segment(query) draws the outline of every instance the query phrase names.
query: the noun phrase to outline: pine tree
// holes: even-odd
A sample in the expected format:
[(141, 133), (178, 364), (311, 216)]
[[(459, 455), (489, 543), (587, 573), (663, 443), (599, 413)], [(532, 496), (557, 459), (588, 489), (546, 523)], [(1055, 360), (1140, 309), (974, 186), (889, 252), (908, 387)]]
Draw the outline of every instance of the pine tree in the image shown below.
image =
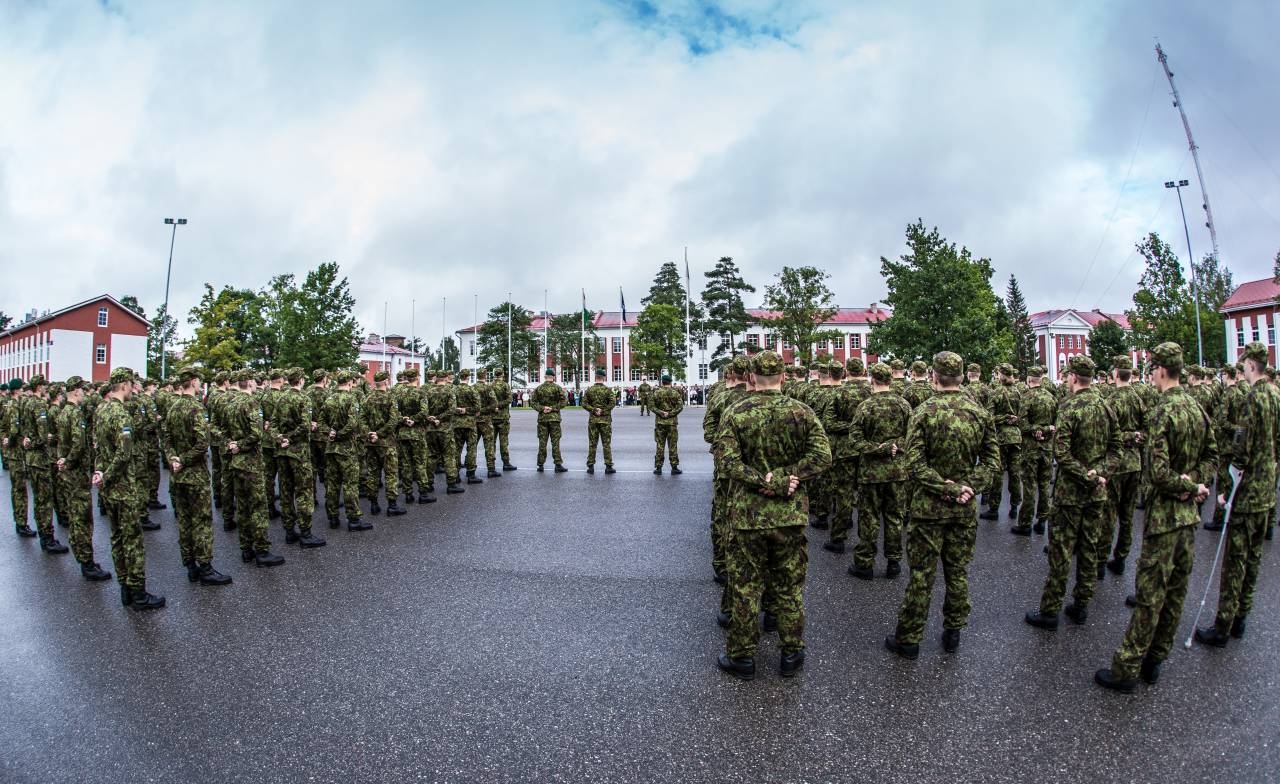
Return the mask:
[(742, 295), (755, 292), (756, 288), (746, 282), (731, 257), (721, 257), (713, 269), (706, 272), (707, 283), (700, 296), (706, 315), (702, 325), (706, 334), (720, 337), (712, 354), (711, 369), (717, 370), (729, 362), (738, 352), (739, 347), (735, 339), (737, 335), (744, 333), (752, 320), (746, 309)]
[(538, 373), (540, 336), (531, 332), (532, 312), (513, 303), (503, 302), (490, 309), (484, 322), (479, 327), (477, 338), (477, 351), (478, 361), (481, 365), (504, 369), (508, 368), (508, 314), (510, 314), (510, 366), (512, 370), (511, 384), (524, 384), (526, 378), (536, 378)]
[(1101, 321), (1090, 332), (1088, 337), (1089, 355), (1099, 370), (1107, 373), (1112, 369), (1114, 357), (1118, 355), (1127, 355), (1130, 351), (1129, 339), (1124, 329), (1114, 321), (1108, 318)]
[(675, 378), (684, 380), (686, 348), (684, 340), (684, 328), (683, 309), (664, 303), (650, 303), (637, 317), (637, 322), (631, 337), (631, 348), (634, 359), (632, 364), (637, 365), (650, 375), (655, 375), (664, 371), (668, 372)]
[(1014, 347), (1013, 362), (1021, 377), (1030, 365), (1036, 364), (1037, 354), (1036, 340), (1028, 312), (1025, 299), (1015, 276), (1010, 274), (1005, 303), (1007, 310), (1010, 330), (1012, 334)]
[(1180, 260), (1170, 246), (1161, 239), (1157, 233), (1153, 232), (1136, 245), (1137, 252), (1146, 260), (1146, 267), (1133, 298), (1134, 307), (1127, 314), (1131, 325), (1134, 343), (1141, 348), (1149, 350), (1162, 342), (1173, 341), (1182, 346), (1191, 363), (1196, 353), (1195, 310)]
[(813, 346), (820, 340), (838, 336), (840, 332), (821, 328), (822, 324), (831, 318), (838, 310), (833, 303), (834, 295), (826, 283), (830, 276), (826, 271), (811, 266), (793, 267), (784, 266), (775, 276), (776, 282), (765, 287), (764, 307), (772, 314), (761, 319), (761, 323), (782, 339), (784, 344), (794, 345), (796, 357), (805, 362), (811, 360)]

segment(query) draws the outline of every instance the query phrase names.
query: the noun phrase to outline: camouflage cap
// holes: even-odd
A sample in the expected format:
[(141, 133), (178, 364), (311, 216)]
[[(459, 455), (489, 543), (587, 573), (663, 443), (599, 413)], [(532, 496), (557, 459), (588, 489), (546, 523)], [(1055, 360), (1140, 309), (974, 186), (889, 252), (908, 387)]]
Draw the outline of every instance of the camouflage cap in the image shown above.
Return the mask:
[(174, 376), (180, 384), (186, 384), (193, 380), (201, 378), (200, 369), (194, 366), (184, 366), (177, 371)]
[(914, 361), (909, 369), (914, 378), (920, 378), (927, 374), (928, 370), (927, 364), (921, 360)]
[(936, 354), (933, 359), (933, 369), (937, 375), (945, 377), (950, 377), (954, 378), (962, 375), (964, 367), (964, 363), (962, 358), (959, 354), (949, 351), (943, 351)]
[(313, 381), (319, 382), (327, 378), (328, 374), (327, 370), (321, 368), (313, 371), (311, 376)]
[(1162, 367), (1176, 372), (1183, 368), (1183, 352), (1181, 346), (1175, 342), (1169, 341), (1160, 344), (1151, 350), (1151, 363), (1155, 366)]
[(821, 371), (823, 363), (816, 359), (808, 362), (807, 369), (810, 371)]
[(72, 375), (66, 380), (65, 385), (68, 390), (73, 390), (78, 389), (85, 385), (85, 380), (80, 375)]
[(1133, 363), (1131, 357), (1127, 355), (1117, 355), (1112, 358), (1112, 368), (1118, 370), (1133, 370)]
[(355, 382), (360, 376), (352, 370), (343, 370), (338, 373), (336, 377), (336, 382), (340, 384)]
[(873, 380), (878, 383), (883, 384), (889, 383), (892, 379), (892, 371), (889, 366), (881, 362), (877, 362), (871, 366), (870, 373)]
[(905, 370), (906, 366), (904, 362), (900, 359), (894, 359), (890, 362), (890, 366), (892, 370), (897, 371)]
[(843, 377), (844, 373), (844, 366), (839, 361), (833, 360), (828, 365), (829, 375), (833, 378), (838, 379)]
[(1033, 365), (1028, 368), (1027, 375), (1030, 378), (1042, 378), (1045, 374), (1045, 368), (1038, 365)]
[(866, 371), (865, 364), (862, 358), (858, 357), (851, 357), (846, 362), (845, 369), (851, 375), (860, 376), (864, 375)]
[(123, 367), (118, 367), (112, 371), (109, 377), (109, 383), (114, 384), (128, 383), (134, 381), (135, 375), (131, 368)]
[(1266, 345), (1257, 341), (1246, 344), (1240, 355), (1242, 360), (1253, 360), (1261, 363), (1265, 366), (1269, 361), (1268, 351)]
[(967, 367), (967, 373), (981, 373), (982, 369), (980, 364), (976, 363), (970, 363)]
[(267, 374), (268, 379), (272, 381), (281, 380), (285, 377), (283, 371), (277, 368), (272, 368)]
[(386, 381), (390, 379), (390, 373), (384, 370), (376, 372), (373, 377), (374, 382), (379, 382)]
[(771, 350), (765, 350), (755, 355), (752, 359), (752, 371), (755, 375), (764, 376), (774, 376), (781, 375), (784, 371), (785, 365), (781, 357)]
[(415, 379), (419, 377), (419, 370), (415, 367), (411, 367), (409, 368), (405, 368), (400, 374), (401, 377), (407, 380)]
[(214, 383), (220, 384), (225, 382), (229, 380), (229, 374), (225, 371), (218, 371), (214, 374), (213, 379)]
[(997, 366), (997, 372), (1002, 375), (1009, 376), (1015, 375), (1016, 371), (1012, 364), (1005, 362), (1007, 363), (1002, 363)]
[(27, 384), (28, 389), (34, 390), (38, 387), (46, 385), (47, 382), (45, 377), (40, 374), (35, 374), (28, 379)]
[(1223, 374), (1227, 377), (1232, 379), (1237, 378), (1239, 372), (1234, 365), (1228, 365), (1223, 368)]
[(1080, 377), (1092, 378), (1096, 370), (1096, 364), (1086, 355), (1079, 354), (1071, 356), (1067, 363), (1067, 371)]
[(304, 369), (300, 367), (294, 367), (286, 370), (284, 373), (285, 380), (291, 384), (295, 384), (300, 381), (304, 380), (306, 376)]
[(744, 355), (738, 355), (733, 358), (728, 367), (737, 377), (745, 377), (751, 370), (751, 361)]

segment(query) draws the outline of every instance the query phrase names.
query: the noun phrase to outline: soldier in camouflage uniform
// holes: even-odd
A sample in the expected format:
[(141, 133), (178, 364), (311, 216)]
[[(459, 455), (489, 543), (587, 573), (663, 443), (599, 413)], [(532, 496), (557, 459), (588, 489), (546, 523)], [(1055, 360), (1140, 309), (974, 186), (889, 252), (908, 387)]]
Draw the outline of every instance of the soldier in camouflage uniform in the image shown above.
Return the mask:
[(925, 362), (917, 360), (911, 364), (911, 383), (907, 385), (903, 393), (903, 398), (913, 409), (917, 407), (925, 400), (932, 396), (933, 390), (928, 375), (928, 367)]
[(640, 412), (642, 416), (648, 415), (650, 412), (649, 406), (653, 390), (652, 386), (648, 383), (647, 375), (642, 375), (641, 382), (637, 390), (637, 395), (640, 408)]
[[(262, 448), (264, 469), (264, 488), (267, 500), (269, 520), (279, 519), (281, 515), (277, 503), (277, 481), (279, 472), (278, 467), (276, 445), (277, 438), (264, 439)], [(280, 388), (283, 384), (283, 373), (278, 369), (273, 369), (267, 373), (267, 381), (258, 396), (263, 411), (265, 428), (270, 432), (274, 429), (277, 416), (276, 410), (281, 396)]]
[(908, 554), (911, 572), (894, 635), (885, 639), (886, 649), (906, 658), (916, 659), (928, 614), (938, 562), (942, 562), (945, 584), (943, 647), (948, 653), (958, 650), (961, 630), (966, 624), (970, 608), (967, 569), (972, 558), (976, 535), (977, 488), (989, 487), (1000, 464), (1000, 451), (991, 414), (959, 389), (964, 363), (959, 355), (945, 350), (934, 357), (936, 394), (914, 411), (908, 426), (906, 445), (908, 470), (914, 484), (910, 509), (911, 525), (908, 532)]
[(343, 504), (346, 510), (348, 531), (370, 530), (373, 525), (362, 520), (362, 512), (358, 503), (361, 476), (360, 463), (361, 455), (369, 441), (369, 429), (366, 425), (360, 403), (352, 388), (356, 380), (355, 372), (343, 370), (336, 374), (336, 389), (326, 396), (319, 421), (319, 427), (327, 439), (325, 458), (325, 508), (330, 528), (339, 528), (339, 503)]
[(497, 478), (502, 475), (496, 470), (496, 439), (494, 427), (494, 419), (498, 413), (498, 402), (494, 395), (493, 384), (485, 381), (478, 375), (474, 387), (479, 398), (479, 407), (476, 419), (479, 439), (484, 449), (486, 472), (487, 478)]
[(1135, 691), (1139, 675), (1148, 684), (1157, 683), (1162, 663), (1171, 650), (1181, 615), (1194, 559), (1195, 529), (1199, 522), (1197, 505), (1210, 495), (1206, 483), (1212, 477), (1218, 456), (1210, 418), (1178, 382), (1184, 356), (1178, 343), (1164, 342), (1151, 351), (1154, 384), (1160, 392), (1160, 399), (1148, 418), (1145, 469), (1149, 476), (1142, 549), (1136, 569), (1136, 605), (1120, 648), (1116, 651), (1110, 668), (1098, 670), (1094, 677), (1098, 685), (1127, 694)]
[(89, 431), (83, 403), (88, 385), (80, 376), (73, 376), (66, 381), (67, 403), (58, 414), (56, 443), (55, 482), (63, 499), (63, 509), (70, 526), (69, 541), (72, 552), (81, 566), (82, 577), (90, 581), (106, 581), (112, 576), (96, 563), (93, 548), (93, 520), (90, 476), (93, 470), (92, 457), (92, 435)]
[(501, 458), (503, 472), (518, 470), (516, 466), (511, 463), (509, 452), (511, 390), (504, 370), (498, 370), (495, 374), (495, 379), (491, 386), (497, 405), (497, 410), (493, 417), (494, 435)]
[(1045, 532), (1051, 508), (1050, 485), (1052, 477), (1053, 440), (1056, 429), (1057, 399), (1043, 383), (1044, 369), (1038, 365), (1028, 369), (1027, 390), (1023, 398), (1022, 445), (1020, 452), (1020, 467), (1023, 498), (1018, 510), (1017, 524), (1010, 529), (1013, 534), (1022, 535)]
[(180, 555), (190, 581), (206, 586), (218, 586), (232, 583), (232, 578), (217, 571), (212, 567), (213, 543), (210, 479), (206, 458), (210, 444), (210, 431), (206, 413), (197, 396), (201, 381), (197, 368), (182, 368), (177, 372), (178, 389), (166, 405), (166, 415), (161, 427), (166, 434), (166, 462), (170, 475), (170, 494), (178, 527)]
[(315, 506), (315, 485), (310, 444), (312, 434), (318, 427), (311, 405), (311, 400), (302, 389), (307, 375), (301, 367), (295, 367), (284, 372), (286, 385), (277, 401), (273, 431), (276, 441), (277, 468), (280, 482), (281, 512), (286, 535), (286, 543), (299, 545), (303, 548), (318, 548), (328, 544), (325, 540), (313, 534), (312, 529)]
[[(722, 586), (727, 584), (726, 550), (728, 537), (731, 531), (728, 520), (726, 506), (730, 483), (721, 469), (717, 447), (717, 438), (723, 413), (747, 393), (747, 377), (750, 371), (750, 362), (744, 355), (737, 355), (723, 369), (724, 385), (715, 396), (709, 397), (704, 415), (703, 434), (713, 456), (713, 484), (711, 526), (712, 552), (712, 564), (716, 582)], [(726, 590), (722, 596), (722, 608), (723, 623), (727, 628), (729, 607)]]
[(678, 436), (678, 416), (684, 407), (684, 396), (672, 386), (671, 375), (664, 374), (661, 378), (661, 386), (653, 393), (650, 403), (650, 410), (655, 416), (655, 474), (661, 474), (664, 458), (664, 448), (671, 465), (670, 473), (677, 476), (683, 472), (679, 467)]
[(1049, 568), (1038, 610), (1026, 612), (1025, 620), (1030, 625), (1049, 630), (1057, 629), (1073, 556), (1077, 566), (1072, 605), (1066, 609), (1066, 615), (1079, 625), (1087, 620), (1087, 606), (1092, 597), (1098, 577), (1099, 533), (1108, 514), (1107, 483), (1118, 465), (1123, 447), (1122, 434), (1115, 414), (1092, 385), (1096, 365), (1086, 355), (1074, 355), (1068, 362), (1068, 384), (1073, 392), (1058, 412), (1054, 451), (1058, 469), (1053, 502), (1054, 514), (1049, 546)]
[(455, 395), (447, 373), (440, 371), (429, 376), (434, 382), (426, 389), (424, 417), (426, 424), (428, 477), (429, 475), (428, 495), (434, 494), (434, 467), (439, 465), (444, 467), (447, 485), (445, 494), (460, 494), (466, 491), (461, 486), (458, 468), (457, 444), (454, 436), (453, 419), (456, 414)]
[(165, 605), (165, 598), (147, 593), (145, 578), (145, 548), (139, 522), (146, 503), (145, 479), (137, 474), (140, 462), (133, 453), (146, 447), (133, 439), (133, 417), (124, 404), (133, 393), (133, 371), (121, 366), (110, 373), (110, 389), (106, 401), (97, 407), (94, 417), (94, 436), (95, 470), (91, 481), (104, 499), (111, 528), (111, 546), (114, 566), (121, 589), (122, 605), (138, 610), (158, 609)]
[(1019, 458), (1022, 439), (1021, 430), (1023, 407), (1021, 396), (1015, 385), (1015, 369), (1006, 362), (998, 367), (999, 383), (988, 395), (987, 407), (997, 428), (997, 440), (1000, 447), (1001, 465), (985, 498), (987, 509), (979, 518), (986, 520), (997, 520), (1004, 479), (1007, 474), (1009, 501), (1009, 518), (1016, 521), (1022, 495), (1019, 473)]
[(877, 363), (872, 366), (871, 396), (857, 406), (850, 430), (850, 443), (859, 460), (858, 481), (859, 500), (858, 527), (859, 542), (854, 549), (854, 557), (848, 573), (857, 578), (867, 580), (874, 578), (874, 564), (883, 524), (883, 548), (887, 564), (885, 576), (891, 579), (900, 574), (905, 497), (904, 491), (908, 476), (906, 440), (912, 407), (891, 389), (892, 375), (888, 365)]
[(870, 396), (871, 392), (870, 384), (866, 376), (867, 371), (864, 361), (858, 357), (852, 357), (846, 361), (845, 368), (846, 372), (845, 385), (853, 391), (856, 400), (859, 404)]
[(1117, 355), (1113, 360), (1112, 375), (1114, 390), (1107, 402), (1115, 414), (1121, 435), (1122, 449), (1117, 463), (1108, 479), (1109, 511), (1101, 531), (1098, 560), (1100, 578), (1104, 563), (1115, 575), (1123, 574), (1132, 541), (1132, 526), (1141, 479), (1142, 459), (1141, 455), (1145, 434), (1147, 412), (1143, 397), (1132, 383), (1132, 359), (1127, 355)]
[(225, 439), (229, 460), (224, 466), (232, 477), (232, 492), (237, 513), (238, 537), (243, 563), (253, 562), (260, 567), (270, 567), (284, 563), (283, 557), (270, 552), (263, 463), (261, 449), (262, 440), (269, 437), (265, 428), (261, 407), (255, 393), (256, 381), (252, 372), (241, 370), (232, 379), (231, 394), (224, 403), (222, 435)]
[(464, 464), (463, 450), (465, 446), (465, 459), (466, 481), (468, 485), (480, 484), (484, 481), (476, 476), (479, 433), (477, 427), (477, 417), (482, 406), (481, 399), (475, 388), (469, 384), (469, 376), (465, 374), (460, 377), (454, 387), (455, 399), (454, 435), (457, 442), (458, 460), (460, 466)]
[(366, 397), (362, 410), (364, 414), (369, 442), (365, 448), (364, 476), (365, 482), (365, 495), (370, 501), (370, 513), (377, 516), (381, 511), (378, 498), (379, 487), (385, 483), (388, 517), (404, 515), (407, 511), (398, 505), (400, 472), (398, 463), (399, 453), (397, 435), (400, 419), (398, 408), (389, 391), (390, 374), (386, 371), (378, 371), (374, 376), (375, 389)]
[(829, 364), (824, 380), (824, 404), (820, 412), (816, 411), (827, 435), (832, 453), (832, 465), (815, 483), (823, 488), (822, 499), (831, 516), (829, 539), (823, 546), (827, 551), (842, 554), (846, 551), (846, 542), (853, 525), (853, 514), (858, 495), (858, 454), (850, 438), (851, 426), (859, 402), (855, 392), (842, 384), (844, 366), (834, 361)]
[[(531, 406), (538, 412), (537, 429), (538, 446), (537, 463), (537, 470), (542, 473), (547, 456), (547, 442), (550, 441), (552, 457), (556, 473), (568, 471), (564, 466), (560, 449), (561, 429), (561, 410), (565, 404), (565, 393), (554, 381), (555, 373), (553, 368), (547, 368), (545, 374), (546, 380), (534, 390), (531, 400)], [(647, 407), (647, 396), (642, 404), (642, 416)]]
[[(1273, 521), (1276, 502), (1277, 456), (1280, 452), (1280, 390), (1268, 381), (1265, 373), (1268, 357), (1266, 344), (1252, 341), (1242, 351), (1244, 385), (1248, 387), (1247, 396), (1232, 430), (1230, 462), (1241, 471), (1240, 487), (1236, 490), (1227, 527), (1216, 618), (1213, 625), (1196, 631), (1196, 640), (1217, 647), (1225, 647), (1230, 637), (1242, 638), (1245, 633), (1247, 617), (1252, 608), (1266, 532)], [(1225, 506), (1227, 495), (1221, 492), (1217, 503)]]
[(415, 482), (417, 487), (417, 502), (422, 503), (433, 503), (436, 499), (430, 492), (432, 475), (428, 460), (426, 429), (427, 425), (424, 390), (419, 386), (419, 372), (415, 367), (400, 371), (397, 378), (399, 383), (391, 389), (391, 396), (396, 405), (399, 421), (397, 432), (397, 442), (399, 450), (400, 486), (405, 491), (405, 503), (413, 503)]
[(317, 482), (324, 483), (326, 479), (325, 462), (328, 443), (327, 430), (320, 426), (319, 419), (324, 408), (324, 404), (329, 392), (329, 373), (323, 369), (316, 369), (312, 375), (312, 384), (305, 390), (310, 400), (312, 413), (316, 417), (317, 427), (312, 430), (310, 444), (313, 474)]
[[(830, 467), (830, 446), (820, 423), (809, 408), (780, 394), (784, 363), (773, 351), (763, 351), (752, 360), (757, 392), (740, 400), (722, 416), (717, 446), (722, 470), (731, 483), (728, 513), (733, 532), (729, 540), (729, 587), (732, 593), (732, 609), (725, 653), (718, 658), (719, 667), (737, 678), (750, 679), (755, 675), (755, 655), (759, 632), (756, 623), (764, 594), (772, 592), (777, 603), (777, 625), (782, 654), (780, 672), (783, 677), (795, 676), (805, 661), (803, 591), (808, 562), (804, 531), (808, 514), (805, 483)], [(787, 469), (787, 473), (774, 473), (774, 467)]]
[[(1218, 496), (1229, 497), (1233, 486), (1228, 467), (1231, 462), (1231, 447), (1236, 423), (1243, 417), (1246, 401), (1252, 388), (1251, 384), (1239, 380), (1239, 371), (1234, 367), (1224, 368), (1225, 384), (1214, 413), (1215, 438), (1219, 446), (1220, 455), (1215, 488)], [(1221, 531), (1224, 524), (1225, 507), (1217, 503), (1212, 520), (1204, 524), (1205, 530)]]
[(584, 392), (582, 399), (582, 406), (588, 413), (588, 435), (587, 474), (594, 474), (594, 469), (598, 442), (602, 448), (606, 474), (615, 474), (611, 445), (612, 431), (611, 413), (616, 404), (616, 397), (613, 391), (604, 384), (605, 368), (597, 368), (595, 372), (595, 383)]
[(906, 370), (906, 365), (904, 361), (900, 359), (892, 359), (889, 364), (892, 375), (891, 385), (894, 392), (905, 399), (905, 395), (907, 387)]
[(24, 472), (34, 500), (35, 520), (42, 550), (49, 554), (66, 554), (69, 549), (56, 539), (53, 523), (54, 485), (54, 473), (56, 426), (50, 416), (49, 408), (44, 396), (47, 389), (45, 378), (37, 374), (28, 379), (27, 387), (28, 395), (21, 399), (19, 413), (18, 441), (25, 465)]
[(21, 445), (21, 410), (22, 402), (26, 394), (24, 385), (21, 379), (15, 378), (9, 381), (8, 386), (10, 397), (0, 420), (0, 436), (4, 438), (5, 463), (9, 473), (11, 508), (16, 532), (19, 537), (32, 538), (37, 537), (37, 532), (29, 526), (29, 511), (25, 459)]

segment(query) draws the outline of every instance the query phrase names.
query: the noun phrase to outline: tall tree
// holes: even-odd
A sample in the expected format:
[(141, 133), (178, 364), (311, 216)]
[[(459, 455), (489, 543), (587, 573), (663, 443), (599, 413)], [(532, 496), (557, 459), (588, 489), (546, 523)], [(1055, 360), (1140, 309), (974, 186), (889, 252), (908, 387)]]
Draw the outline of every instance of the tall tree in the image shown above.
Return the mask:
[(1036, 363), (1037, 355), (1036, 340), (1024, 296), (1015, 276), (1010, 274), (1005, 303), (1007, 309), (1010, 329), (1013, 340), (1013, 363), (1018, 370), (1020, 375), (1025, 373), (1028, 367)]
[(1008, 311), (990, 286), (993, 270), (989, 259), (973, 257), (967, 248), (947, 241), (936, 228), (926, 229), (921, 219), (906, 228), (908, 252), (895, 261), (881, 257), (881, 269), (889, 290), (885, 301), (893, 310), (892, 317), (871, 326), (870, 349), (873, 353), (890, 355), (904, 359), (930, 358), (943, 349), (963, 353), (966, 362), (977, 362), (987, 370), (1013, 355), (1013, 337), (1005, 321)]
[(1280, 284), (1280, 251), (1277, 251), (1273, 264), (1273, 280), (1275, 283)]
[[(676, 307), (683, 323), (688, 292), (685, 278), (677, 262), (667, 262), (662, 264), (653, 281), (648, 295), (641, 300), (641, 304), (645, 306), (652, 304), (664, 304)], [(697, 335), (704, 317), (700, 303), (689, 299), (690, 332)]]
[(289, 297), (289, 304), (276, 315), (278, 322), (271, 331), (279, 336), (278, 357), (276, 363), (307, 368), (345, 368), (353, 366), (358, 356), (359, 326), (353, 315), (355, 300), (350, 292), (347, 277), (340, 277), (337, 262), (324, 262), (308, 273), (301, 286), (293, 291), (282, 284)]
[(0, 311), (0, 331), (6, 330), (13, 320), (13, 318), (2, 311)]
[[(437, 369), (444, 368), (457, 372), (460, 368), (460, 357), (458, 345), (452, 335), (444, 338), (441, 348), (437, 349), (428, 348), (424, 354), (424, 360), (428, 369)], [(443, 353), (443, 363), (440, 357)]]
[(785, 267), (775, 275), (775, 282), (765, 287), (764, 306), (771, 314), (761, 319), (761, 323), (782, 339), (784, 344), (789, 343), (795, 347), (796, 357), (806, 362), (812, 359), (812, 347), (820, 340), (839, 336), (840, 332), (820, 327), (838, 311), (834, 304), (834, 295), (826, 283), (830, 274), (813, 266)]
[(1217, 257), (1207, 254), (1194, 270), (1195, 293), (1200, 297), (1200, 315), (1204, 352), (1204, 364), (1213, 367), (1220, 367), (1226, 363), (1226, 325), (1218, 310), (1234, 291), (1233, 274)]
[(585, 332), (587, 359), (593, 362), (595, 357), (596, 335), (593, 324), (594, 314), (585, 310), (552, 316), (547, 330), (548, 352), (561, 369), (573, 369), (580, 372), (574, 374), (576, 388), (580, 387), (582, 380), (580, 374), (583, 367), (583, 322), (585, 317)]
[(513, 303), (503, 302), (490, 309), (485, 320), (479, 327), (477, 338), (477, 355), (479, 365), (504, 369), (508, 367), (508, 316), (510, 312), (510, 352), (512, 372), (511, 384), (524, 384), (527, 377), (535, 377), (538, 372), (540, 336), (531, 331), (533, 312)]
[(705, 273), (707, 282), (701, 294), (701, 301), (705, 311), (703, 326), (706, 334), (723, 338), (712, 341), (715, 345), (710, 365), (713, 370), (717, 370), (729, 362), (738, 352), (737, 336), (745, 332), (751, 321), (742, 295), (755, 292), (756, 288), (744, 280), (739, 269), (731, 257), (721, 257), (713, 268)]
[(666, 371), (679, 380), (685, 378), (685, 359), (687, 350), (684, 339), (684, 309), (663, 303), (650, 303), (637, 317), (636, 325), (631, 334), (631, 349), (634, 363), (651, 376)]
[(1131, 349), (1129, 337), (1125, 330), (1117, 323), (1110, 319), (1104, 319), (1091, 329), (1088, 337), (1089, 355), (1099, 370), (1108, 373), (1113, 368), (1113, 358), (1118, 355), (1128, 355)]
[(1136, 250), (1145, 260), (1145, 268), (1133, 297), (1134, 308), (1127, 312), (1131, 326), (1135, 345), (1148, 350), (1162, 342), (1173, 341), (1181, 345), (1191, 362), (1196, 353), (1195, 308), (1190, 296), (1182, 265), (1175, 252), (1154, 231), (1136, 245)]
[(120, 304), (145, 319), (147, 318), (145, 310), (140, 304), (137, 297), (130, 294), (120, 298)]
[[(166, 307), (163, 303), (157, 308), (156, 315), (149, 321), (148, 342), (147, 376), (153, 378), (161, 378), (162, 364), (165, 364), (164, 375), (170, 375), (175, 368), (176, 356), (176, 338), (177, 320), (168, 314)], [(161, 351), (162, 346), (165, 359), (163, 363)]]
[(211, 284), (206, 283), (200, 302), (190, 310), (187, 322), (195, 327), (193, 337), (185, 346), (186, 359), (214, 370), (229, 370), (244, 367), (248, 361), (245, 346), (249, 339), (247, 321), (244, 314), (253, 307), (257, 297), (251, 291), (234, 289), (228, 286), (215, 293)]

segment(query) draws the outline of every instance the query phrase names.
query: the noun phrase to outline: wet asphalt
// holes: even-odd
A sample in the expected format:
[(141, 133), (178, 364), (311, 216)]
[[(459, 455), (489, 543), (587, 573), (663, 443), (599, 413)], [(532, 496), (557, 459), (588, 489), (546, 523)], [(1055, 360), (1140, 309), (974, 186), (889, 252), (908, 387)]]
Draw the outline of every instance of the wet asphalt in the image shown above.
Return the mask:
[[(535, 473), (532, 413), (514, 412), (512, 456), (519, 470), (395, 518), (375, 517), (372, 532), (329, 531), (317, 514), (328, 547), (305, 551), (285, 546), (278, 522), (270, 536), (289, 562), (272, 570), (241, 565), (234, 538), (215, 520), (215, 564), (236, 579), (226, 588), (200, 588), (185, 581), (171, 511), (154, 512), (163, 529), (146, 534), (149, 588), (168, 597), (168, 608), (145, 615), (121, 608), (115, 583), (85, 583), (70, 556), (43, 556), (33, 539), (0, 538), (0, 656), (6, 665), (0, 681), (0, 782), (968, 782), (1280, 782), (1280, 587), (1274, 543), (1268, 543), (1249, 635), (1224, 649), (1176, 648), (1158, 685), (1125, 697), (1092, 686), (1092, 671), (1107, 665), (1128, 621), (1132, 572), (1103, 580), (1084, 627), (1065, 622), (1056, 634), (1030, 628), (1021, 617), (1037, 603), (1046, 570), (1042, 537), (1012, 537), (1006, 521), (982, 523), (971, 578), (973, 612), (958, 654), (941, 651), (940, 590), (918, 661), (902, 661), (882, 650), (882, 640), (892, 629), (907, 577), (861, 582), (845, 574), (850, 558), (822, 550), (823, 533), (810, 529), (807, 665), (795, 680), (779, 679), (776, 638), (763, 637), (755, 682), (733, 681), (714, 666), (724, 639), (714, 620), (719, 594), (709, 567), (710, 461), (701, 438), (701, 408), (682, 417), (683, 476), (652, 475), (652, 421), (631, 407), (615, 415), (616, 476), (585, 475), (585, 414), (567, 410), (563, 447), (571, 474)], [(1217, 539), (1202, 531), (1180, 639), (1188, 634)], [(111, 569), (106, 523), (99, 521), (94, 539), (100, 562)], [(2, 531), (11, 531), (7, 474), (0, 482)]]

